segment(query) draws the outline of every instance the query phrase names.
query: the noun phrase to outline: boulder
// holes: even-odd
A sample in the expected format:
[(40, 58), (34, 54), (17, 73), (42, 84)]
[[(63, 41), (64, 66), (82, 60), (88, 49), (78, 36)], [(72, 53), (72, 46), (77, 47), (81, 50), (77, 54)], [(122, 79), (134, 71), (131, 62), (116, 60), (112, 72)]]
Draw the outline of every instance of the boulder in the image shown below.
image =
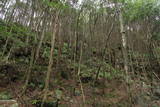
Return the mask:
[(16, 100), (0, 100), (0, 107), (18, 107), (18, 104)]

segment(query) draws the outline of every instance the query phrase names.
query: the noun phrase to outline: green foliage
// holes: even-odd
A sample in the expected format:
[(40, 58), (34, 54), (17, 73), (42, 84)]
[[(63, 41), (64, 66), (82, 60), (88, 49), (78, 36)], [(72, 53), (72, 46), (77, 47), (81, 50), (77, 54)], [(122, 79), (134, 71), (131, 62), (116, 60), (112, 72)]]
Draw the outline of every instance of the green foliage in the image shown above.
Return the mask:
[(63, 94), (64, 93), (60, 90), (59, 89), (55, 90), (56, 97), (57, 99), (61, 99)]
[(1, 92), (0, 95), (0, 100), (8, 100), (12, 98), (10, 93), (6, 91), (5, 92)]
[(63, 46), (62, 50), (62, 54), (67, 54), (65, 55), (69, 54), (68, 50), (69, 52), (68, 48), (68, 44), (66, 43), (64, 43)]
[(157, 6), (157, 1), (155, 0), (125, 0), (125, 8), (123, 9), (124, 11), (124, 15), (126, 20), (131, 21), (140, 20), (145, 18), (150, 17), (156, 14), (157, 12), (157, 10), (158, 12), (160, 8)]
[[(35, 34), (32, 32), (31, 32), (29, 28), (23, 26), (16, 23), (5, 23), (5, 22), (1, 20), (0, 23), (0, 39), (4, 41), (7, 40), (8, 37), (9, 39), (10, 40), (12, 44), (9, 44), (15, 47), (14, 48), (25, 47), (29, 44), (26, 44), (25, 40), (27, 36), (33, 40), (34, 40), (33, 38)], [(35, 41), (30, 41), (31, 46), (32, 44), (32, 43)]]
[[(55, 107), (56, 103), (57, 102), (51, 101), (45, 101), (44, 103), (45, 107)], [(43, 100), (37, 99), (35, 99), (31, 101), (31, 105), (32, 104), (38, 107), (41, 105), (42, 101)]]
[(156, 40), (160, 40), (160, 32), (154, 32), (152, 39)]
[(111, 80), (115, 78), (118, 78), (123, 76), (122, 71), (120, 71), (111, 66), (110, 64), (104, 63), (104, 64), (101, 69), (101, 71), (99, 75), (101, 77), (107, 78), (107, 79)]
[(107, 98), (113, 98), (118, 97), (114, 94), (116, 93), (111, 92), (113, 93), (106, 93), (104, 96)]
[[(150, 58), (148, 57), (153, 58), (155, 57), (155, 55), (147, 53), (141, 53), (134, 51), (136, 52), (129, 52), (129, 54), (127, 54), (133, 58)], [(152, 50), (154, 51), (152, 52), (160, 53), (160, 48), (156, 48)], [(160, 58), (160, 55), (158, 53), (156, 57), (159, 58)]]
[(51, 8), (61, 9), (63, 9), (61, 10), (66, 9), (70, 7), (68, 5), (63, 3), (60, 1), (54, 1), (46, 0), (42, 0), (44, 4)]
[[(66, 43), (64, 43), (61, 51), (62, 51), (62, 57), (67, 57), (65, 56), (69, 55), (70, 52), (68, 51), (70, 51), (68, 47), (68, 44)], [(50, 47), (46, 46), (43, 47), (43, 52), (42, 56), (45, 58), (49, 58), (50, 56)], [(55, 48), (54, 51), (54, 56), (58, 56), (58, 48)]]
[[(50, 56), (50, 47), (44, 47), (43, 50), (44, 48), (43, 52), (42, 57), (47, 58), (51, 57)], [(54, 51), (54, 53), (57, 53), (57, 51)]]
[(81, 74), (79, 74), (83, 77), (92, 77), (94, 73), (96, 70), (93, 66), (93, 68), (83, 64), (79, 65), (81, 66)]
[(35, 88), (36, 85), (34, 83), (30, 83), (29, 86)]
[[(98, 70), (99, 66), (101, 67), (99, 75), (100, 78), (106, 78), (110, 80), (116, 78), (122, 77), (123, 76), (122, 72), (116, 69), (109, 64), (99, 59), (91, 59), (86, 62), (82, 64), (80, 64), (81, 72), (80, 71), (80, 76), (85, 77), (95, 77)], [(78, 69), (79, 64), (77, 63), (72, 63), (74, 64), (70, 65), (72, 68), (76, 68)]]
[(39, 104), (39, 100), (35, 99), (31, 101), (31, 104), (36, 105), (38, 102)]
[[(160, 23), (160, 19), (158, 18), (159, 17), (155, 17), (159, 19), (153, 20), (151, 21), (155, 21), (153, 23), (154, 25), (153, 32), (152, 36), (153, 34), (152, 39), (153, 40), (160, 40), (160, 33), (159, 29)], [(157, 12), (157, 16), (159, 15), (160, 15), (160, 8), (159, 10), (159, 14)]]

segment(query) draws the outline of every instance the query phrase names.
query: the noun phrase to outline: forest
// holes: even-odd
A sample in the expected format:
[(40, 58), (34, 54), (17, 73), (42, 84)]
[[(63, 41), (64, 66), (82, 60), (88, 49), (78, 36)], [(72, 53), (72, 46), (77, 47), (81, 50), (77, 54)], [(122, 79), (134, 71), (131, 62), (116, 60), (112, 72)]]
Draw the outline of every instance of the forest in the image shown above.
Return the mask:
[(160, 107), (160, 0), (0, 0), (0, 107)]

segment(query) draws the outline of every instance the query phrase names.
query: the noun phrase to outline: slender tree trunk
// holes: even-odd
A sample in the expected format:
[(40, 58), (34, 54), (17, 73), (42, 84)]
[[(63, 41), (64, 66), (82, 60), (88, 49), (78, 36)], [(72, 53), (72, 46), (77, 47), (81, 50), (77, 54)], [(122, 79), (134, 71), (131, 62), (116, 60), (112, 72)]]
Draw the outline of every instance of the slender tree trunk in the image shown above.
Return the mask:
[(7, 4), (7, 0), (5, 0), (2, 2), (3, 4), (1, 8), (0, 13), (4, 13), (2, 12), (4, 11)]
[(80, 84), (82, 94), (83, 102), (83, 107), (85, 107), (85, 101), (86, 103), (85, 96), (83, 86), (80, 76), (81, 70), (81, 65), (82, 59), (83, 49), (83, 45), (81, 40), (80, 45), (81, 45), (80, 48), (80, 54), (78, 68), (78, 77)]
[(16, 8), (16, 4), (18, 3), (18, 0), (16, 0), (16, 2), (11, 12), (11, 14), (8, 19), (7, 22), (10, 22), (13, 17), (14, 17), (14, 13)]
[(122, 43), (122, 50), (124, 62), (124, 68), (126, 75), (126, 81), (127, 83), (129, 78), (128, 77), (128, 61), (127, 48), (127, 40), (126, 33), (124, 27), (123, 17), (121, 11), (119, 14), (120, 28)]
[[(32, 12), (30, 17), (29, 28), (32, 28), (33, 18), (34, 14), (34, 10), (32, 8)], [(28, 47), (29, 42), (29, 38), (30, 39), (28, 35), (26, 38), (26, 43)], [(28, 53), (28, 48), (27, 46), (25, 52)], [(27, 0), (27, 6), (29, 3), (29, 1)], [(27, 11), (27, 7), (25, 7), (25, 11)], [(24, 11), (23, 17), (25, 17), (25, 13)], [(34, 4), (33, 3), (35, 2), (32, 2), (32, 7)]]
[[(7, 49), (7, 46), (10, 38), (10, 34), (12, 34), (12, 29), (14, 28), (12, 26), (9, 33), (9, 35), (7, 35), (7, 38), (3, 49), (3, 52), (2, 52), (2, 58), (4, 55)], [(7, 28), (6, 28), (7, 29)], [(7, 30), (6, 30), (7, 31)]]
[(62, 37), (61, 32), (62, 27), (60, 22), (59, 21), (59, 25), (58, 38), (57, 36), (58, 40), (58, 55), (57, 59), (56, 68), (58, 70), (60, 66), (61, 55), (62, 53), (63, 43), (61, 35)]
[(42, 107), (43, 107), (45, 100), (46, 102), (47, 97), (47, 93), (49, 89), (49, 83), (50, 75), (52, 70), (53, 60), (53, 54), (55, 42), (55, 39), (57, 30), (58, 18), (59, 14), (57, 11), (54, 25), (53, 29), (54, 27), (53, 32), (53, 34), (51, 40), (51, 45), (50, 56), (49, 61), (48, 70), (45, 81), (44, 95), (43, 100), (41, 106)]
[[(112, 24), (110, 31), (109, 31), (106, 39), (106, 43), (102, 53), (102, 61), (104, 61), (105, 57), (106, 50), (108, 45), (108, 41), (111, 35), (114, 28), (114, 24)], [(94, 83), (98, 80), (99, 75), (102, 65), (99, 65), (98, 69), (96, 73), (96, 77)]]
[(127, 106), (132, 106), (132, 96), (130, 92), (129, 77), (128, 71), (129, 69), (128, 64), (128, 60), (127, 45), (127, 40), (126, 33), (124, 27), (123, 17), (120, 9), (119, 16), (120, 28), (122, 43), (122, 50), (124, 62), (124, 67), (126, 78), (126, 90), (128, 94), (129, 100), (129, 105)]
[(34, 63), (35, 49), (35, 45), (32, 49), (32, 52), (30, 62), (29, 68), (26, 74), (26, 78), (24, 86), (22, 92), (22, 96), (26, 91), (27, 87), (31, 76), (32, 68)]
[(44, 39), (46, 27), (46, 20), (47, 14), (45, 12), (43, 24), (44, 27), (41, 29), (43, 29), (42, 34), (40, 38), (40, 39), (37, 49), (35, 59), (36, 62), (39, 57), (40, 50), (42, 45), (42, 43)]

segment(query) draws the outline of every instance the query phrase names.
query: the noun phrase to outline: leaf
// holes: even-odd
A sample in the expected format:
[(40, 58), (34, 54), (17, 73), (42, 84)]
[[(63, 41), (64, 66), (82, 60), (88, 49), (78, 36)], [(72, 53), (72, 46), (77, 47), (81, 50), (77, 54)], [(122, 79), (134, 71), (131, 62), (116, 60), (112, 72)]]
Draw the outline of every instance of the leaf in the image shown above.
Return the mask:
[(63, 92), (62, 91), (57, 89), (55, 92), (56, 96), (57, 99), (61, 99), (62, 97)]
[(31, 104), (35, 104), (34, 105), (38, 103), (40, 101), (36, 99), (34, 100), (33, 101), (32, 99)]

